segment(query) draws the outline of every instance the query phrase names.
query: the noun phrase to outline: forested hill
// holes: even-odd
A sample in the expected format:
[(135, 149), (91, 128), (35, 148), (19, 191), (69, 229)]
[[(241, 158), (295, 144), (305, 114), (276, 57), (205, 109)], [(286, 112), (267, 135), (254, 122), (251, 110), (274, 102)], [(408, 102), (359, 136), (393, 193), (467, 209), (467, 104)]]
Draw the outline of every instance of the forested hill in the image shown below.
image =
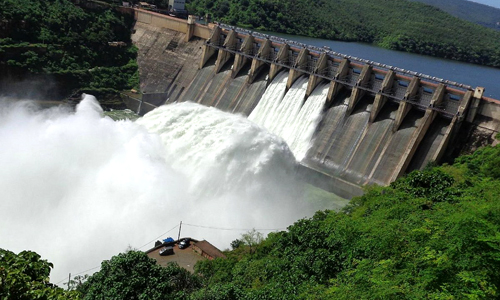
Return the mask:
[(27, 73), (49, 75), (71, 91), (82, 90), (90, 90), (95, 93), (101, 90), (119, 90), (134, 87), (138, 82), (138, 69), (136, 61), (136, 49), (131, 42), (131, 32), (133, 24), (133, 16), (120, 13), (107, 4), (95, 5), (91, 8), (75, 5), (71, 0), (0, 0), (0, 68), (2, 72), (1, 77), (7, 72), (22, 77)]
[(465, 0), (411, 0), (434, 6), (454, 16), (490, 28), (500, 30), (500, 9), (474, 2)]
[(249, 28), (344, 41), (355, 41), (371, 43), (385, 48), (423, 54), (496, 67), (500, 67), (500, 32), (454, 17), (434, 7), (420, 3), (403, 0), (299, 0), (292, 1), (285, 0), (191, 0), (189, 7), (190, 12), (201, 15), (211, 13), (214, 19), (230, 24)]

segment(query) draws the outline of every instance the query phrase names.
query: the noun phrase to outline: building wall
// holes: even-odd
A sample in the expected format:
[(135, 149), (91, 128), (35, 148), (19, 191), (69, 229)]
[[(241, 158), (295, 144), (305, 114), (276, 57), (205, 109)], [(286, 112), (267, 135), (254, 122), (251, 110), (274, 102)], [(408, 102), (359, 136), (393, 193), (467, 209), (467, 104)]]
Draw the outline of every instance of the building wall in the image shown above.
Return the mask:
[(195, 24), (193, 36), (195, 36), (204, 39), (204, 40), (210, 38), (210, 31), (209, 27), (197, 24)]

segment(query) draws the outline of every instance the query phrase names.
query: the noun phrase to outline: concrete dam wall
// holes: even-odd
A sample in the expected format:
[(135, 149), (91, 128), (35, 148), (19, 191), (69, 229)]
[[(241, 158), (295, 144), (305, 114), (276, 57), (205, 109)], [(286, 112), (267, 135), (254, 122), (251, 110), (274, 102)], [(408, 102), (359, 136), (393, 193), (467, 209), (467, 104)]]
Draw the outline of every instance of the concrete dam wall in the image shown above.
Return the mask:
[[(132, 39), (139, 49), (139, 61), (142, 96), (141, 100), (125, 99), (130, 108), (143, 114), (162, 104), (178, 101), (192, 101), (228, 112), (242, 114), (284, 138), (297, 156), (301, 142), (289, 141), (292, 137), (303, 136), (311, 146), (300, 157), (300, 171), (305, 179), (318, 186), (348, 198), (362, 193), (360, 186), (368, 184), (387, 185), (406, 172), (425, 167), (430, 161), (439, 161), (451, 152), (450, 142), (459, 136), (458, 132), (467, 129), (471, 137), (478, 132), (490, 136), (500, 129), (498, 101), (483, 98), (483, 90), (405, 70), (339, 54), (328, 49), (313, 47), (294, 42), (220, 25), (200, 26), (191, 20), (186, 21), (136, 9), (136, 27)], [(314, 128), (308, 137), (307, 128)]]

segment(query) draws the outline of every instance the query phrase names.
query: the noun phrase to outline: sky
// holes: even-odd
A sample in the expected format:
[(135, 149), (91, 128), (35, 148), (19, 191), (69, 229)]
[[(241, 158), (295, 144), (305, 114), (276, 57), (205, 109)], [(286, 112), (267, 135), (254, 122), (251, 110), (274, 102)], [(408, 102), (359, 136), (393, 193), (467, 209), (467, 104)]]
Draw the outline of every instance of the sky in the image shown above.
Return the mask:
[(480, 3), (486, 5), (492, 6), (493, 7), (500, 8), (500, 0), (475, 0), (471, 2), (473, 2)]

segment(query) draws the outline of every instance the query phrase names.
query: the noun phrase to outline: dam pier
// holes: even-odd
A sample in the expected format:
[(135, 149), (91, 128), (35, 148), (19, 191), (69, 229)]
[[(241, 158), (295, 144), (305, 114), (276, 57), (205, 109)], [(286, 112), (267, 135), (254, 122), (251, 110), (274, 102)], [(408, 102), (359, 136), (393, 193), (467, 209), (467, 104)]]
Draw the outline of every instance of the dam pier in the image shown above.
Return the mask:
[[(299, 168), (304, 179), (320, 187), (348, 198), (362, 194), (361, 186), (368, 184), (387, 185), (409, 171), (424, 168), (429, 162), (438, 162), (450, 153), (454, 140), (464, 132), (464, 125), (470, 132), (479, 130), (493, 136), (500, 128), (500, 102), (484, 97), (484, 88), (470, 86), (338, 53), (326, 47), (317, 47), (221, 24), (199, 25), (191, 17), (187, 21), (136, 9), (136, 32), (132, 37), (139, 50), (139, 62), (143, 95), (140, 101), (130, 97), (123, 99), (131, 109), (143, 114), (162, 104), (183, 101), (191, 101), (218, 108), (224, 111), (246, 115), (260, 125), (273, 123), (272, 127), (278, 131), (293, 127), (298, 132), (312, 131), (308, 141), (310, 148), (301, 159)], [(315, 117), (317, 121), (307, 123), (302, 119)], [(276, 110), (268, 116), (266, 110)], [(319, 104), (307, 105), (310, 100)]]

